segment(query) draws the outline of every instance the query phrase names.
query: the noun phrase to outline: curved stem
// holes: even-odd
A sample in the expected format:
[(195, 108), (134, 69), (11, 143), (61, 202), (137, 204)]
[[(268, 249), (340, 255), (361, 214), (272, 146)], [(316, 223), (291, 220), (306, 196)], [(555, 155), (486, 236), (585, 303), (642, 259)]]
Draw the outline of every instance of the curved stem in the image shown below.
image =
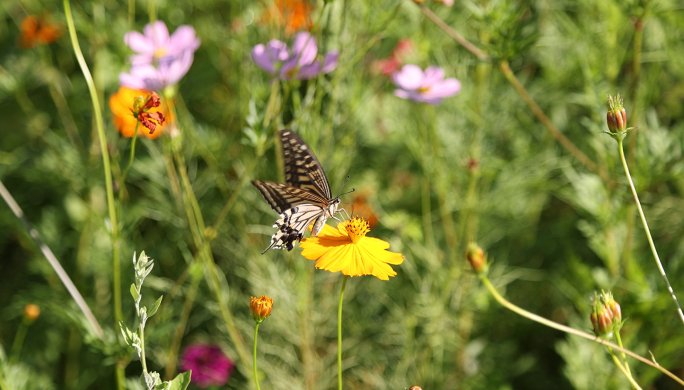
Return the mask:
[(342, 373), (342, 315), (343, 297), (345, 289), (348, 276), (346, 274), (344, 277), (339, 299), (338, 312), (338, 389), (342, 390), (343, 386)]
[(677, 308), (682, 323), (684, 323), (684, 314), (675, 295), (674, 291), (665, 273), (665, 271), (660, 260), (656, 249), (643, 211), (636, 191), (633, 183), (625, 157), (622, 140), (618, 139), (618, 144), (620, 155), (625, 172), (627, 178), (644, 228), (646, 233), (649, 244), (655, 261), (658, 267), (660, 273), (666, 284), (672, 298)]
[(257, 338), (258, 334), (259, 322), (256, 322), (255, 330), (254, 335), (253, 358), (253, 370), (255, 383), (257, 390), (260, 390), (259, 382), (258, 381), (257, 360)]
[(628, 355), (652, 367), (657, 369), (671, 378), (684, 387), (684, 381), (672, 373), (655, 362), (647, 359), (629, 350), (622, 348), (615, 344), (599, 338), (593, 335), (559, 324), (527, 311), (515, 305), (508, 301), (499, 294), (485, 275), (480, 275), (479, 277), (492, 295), (502, 306), (524, 317), (552, 328), (571, 334), (587, 339), (612, 348)]
[(623, 366), (610, 347), (606, 347), (609, 352), (613, 360), (616, 365), (623, 373), (627, 378), (632, 386), (633, 389), (642, 390), (642, 389), (636, 382), (631, 375), (631, 373), (624, 367)]

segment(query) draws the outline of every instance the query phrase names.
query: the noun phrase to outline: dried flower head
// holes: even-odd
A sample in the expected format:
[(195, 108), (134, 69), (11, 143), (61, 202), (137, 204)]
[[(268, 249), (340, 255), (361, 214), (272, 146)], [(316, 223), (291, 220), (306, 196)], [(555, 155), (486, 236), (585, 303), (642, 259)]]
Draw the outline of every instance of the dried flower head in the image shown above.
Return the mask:
[(250, 305), (250, 310), (254, 319), (257, 323), (261, 323), (271, 314), (273, 303), (273, 299), (263, 295), (256, 298), (251, 296)]
[(113, 121), (115, 126), (124, 137), (130, 138), (134, 136), (137, 122), (139, 121), (151, 131), (143, 131), (140, 127), (138, 134), (142, 134), (151, 139), (157, 139), (172, 120), (171, 113), (167, 106), (159, 97), (156, 93), (149, 91), (132, 89), (125, 87), (121, 87), (117, 92), (110, 97), (109, 104), (113, 114)]
[(323, 230), (315, 237), (307, 238), (301, 241), (302, 255), (309, 260), (316, 260), (315, 267), (332, 272), (341, 272), (345, 275), (351, 276), (372, 275), (382, 280), (389, 280), (390, 276), (397, 275), (390, 265), (400, 265), (404, 259), (401, 254), (387, 251), (389, 243), (379, 239), (365, 236), (370, 230), (368, 222), (361, 218), (356, 217), (338, 224), (337, 229), (325, 224)]

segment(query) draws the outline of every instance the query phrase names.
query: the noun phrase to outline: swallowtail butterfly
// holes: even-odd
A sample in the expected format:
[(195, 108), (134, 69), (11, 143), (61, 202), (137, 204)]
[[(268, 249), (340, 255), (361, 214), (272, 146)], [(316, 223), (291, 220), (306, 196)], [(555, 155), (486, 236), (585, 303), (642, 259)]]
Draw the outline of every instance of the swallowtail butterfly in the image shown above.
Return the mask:
[(252, 182), (272, 208), (279, 213), (281, 218), (276, 221), (273, 227), (279, 230), (272, 236), (270, 245), (264, 250), (262, 254), (272, 248), (292, 250), (295, 242), (301, 240), (306, 229), (314, 222), (311, 235), (316, 236), (322, 229), (327, 219), (333, 217), (338, 212), (337, 208), (340, 201), (339, 197), (333, 198), (327, 178), (318, 160), (303, 139), (292, 131), (285, 129), (280, 132), (283, 149), (286, 180), (287, 184), (256, 180)]

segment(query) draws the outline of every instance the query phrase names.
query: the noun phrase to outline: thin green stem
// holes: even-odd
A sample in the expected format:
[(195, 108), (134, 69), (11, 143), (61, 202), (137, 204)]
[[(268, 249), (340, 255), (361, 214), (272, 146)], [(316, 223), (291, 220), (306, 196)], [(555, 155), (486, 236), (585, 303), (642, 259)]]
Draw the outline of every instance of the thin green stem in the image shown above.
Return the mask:
[(628, 370), (624, 367), (623, 366), (610, 347), (606, 347), (610, 354), (613, 360), (616, 365), (623, 373), (627, 378), (632, 386), (633, 389), (642, 390), (642, 389), (633, 378)]
[(24, 318), (21, 323), (18, 329), (14, 339), (11, 351), (10, 360), (9, 358), (10, 363), (15, 363), (18, 361), (26, 334), (30, 324), (26, 318)]
[(150, 23), (151, 23), (157, 20), (156, 0), (148, 0), (148, 12)]
[(122, 174), (121, 179), (118, 199), (119, 217), (121, 217), (122, 210), (123, 196), (125, 189), (126, 178), (134, 160), (135, 154), (135, 147), (139, 129), (140, 121), (136, 121), (136, 125), (134, 134), (133, 138), (131, 142), (131, 147), (129, 159), (128, 163)]
[(343, 386), (342, 371), (342, 316), (343, 298), (347, 280), (348, 276), (346, 274), (344, 277), (339, 299), (338, 312), (338, 368), (338, 389), (342, 390)]
[(259, 322), (256, 322), (255, 330), (254, 335), (253, 358), (253, 370), (255, 383), (257, 390), (260, 390), (259, 382), (258, 381), (257, 360), (257, 338), (258, 334)]
[(675, 295), (674, 291), (665, 273), (665, 271), (660, 260), (656, 249), (643, 211), (635, 188), (628, 167), (623, 148), (623, 141), (618, 139), (618, 144), (620, 155), (625, 172), (627, 178), (644, 228), (646, 233), (649, 244), (655, 261), (658, 267), (660, 273), (666, 284), (672, 298), (677, 308), (682, 323), (684, 323), (684, 314)]
[(144, 327), (142, 323), (140, 325), (140, 332), (141, 352), (141, 356), (140, 358), (144, 373), (148, 373), (147, 369), (145, 355), (145, 348), (144, 331)]
[(128, 0), (128, 27), (129, 31), (134, 29), (135, 17), (135, 0)]
[[(102, 113), (98, 95), (93, 79), (83, 55), (77, 37), (69, 0), (63, 0), (63, 4), (69, 33), (76, 57), (87, 84), (93, 105), (97, 131), (99, 138), (104, 168), (106, 189), (111, 230), (113, 253), (113, 268), (115, 324), (117, 324), (123, 319), (121, 299), (121, 281), (118, 236), (118, 227), (112, 183), (112, 176)], [(124, 384), (121, 380), (124, 376), (123, 367), (117, 364), (117, 385), (118, 389), (123, 390)]]
[(504, 307), (526, 318), (552, 328), (581, 337), (600, 344), (610, 347), (634, 358), (652, 367), (657, 369), (671, 378), (683, 386), (684, 386), (684, 381), (654, 361), (649, 360), (629, 350), (623, 348), (615, 344), (587, 333), (559, 324), (527, 311), (513, 304), (502, 297), (484, 274), (478, 275), (483, 283), (495, 299)]
[[(621, 354), (622, 358), (626, 370), (630, 375), (631, 377), (631, 372), (627, 361), (626, 356), (622, 351)], [(614, 333), (616, 337), (617, 344), (622, 348), (624, 348), (621, 338), (620, 332), (618, 329), (618, 331)]]

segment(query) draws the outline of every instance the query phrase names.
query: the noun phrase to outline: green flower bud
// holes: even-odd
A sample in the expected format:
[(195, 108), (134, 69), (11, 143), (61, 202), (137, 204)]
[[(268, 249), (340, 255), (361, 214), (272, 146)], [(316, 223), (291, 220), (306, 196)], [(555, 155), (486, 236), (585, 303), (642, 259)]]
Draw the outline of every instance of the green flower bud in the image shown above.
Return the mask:
[(482, 249), (476, 244), (471, 242), (468, 246), (466, 254), (466, 258), (471, 265), (474, 271), (479, 274), (487, 271), (488, 267), (484, 253)]
[(620, 132), (624, 132), (627, 128), (627, 124), (626, 111), (623, 106), (623, 102), (619, 93), (614, 97), (608, 94), (608, 105), (607, 122), (610, 133), (614, 134)]
[(595, 293), (595, 297), (593, 301), (593, 308), (590, 317), (594, 330), (594, 333), (598, 336), (607, 339), (613, 338), (613, 327), (615, 323), (613, 313), (609, 307), (605, 303), (603, 298), (604, 294), (600, 296)]

